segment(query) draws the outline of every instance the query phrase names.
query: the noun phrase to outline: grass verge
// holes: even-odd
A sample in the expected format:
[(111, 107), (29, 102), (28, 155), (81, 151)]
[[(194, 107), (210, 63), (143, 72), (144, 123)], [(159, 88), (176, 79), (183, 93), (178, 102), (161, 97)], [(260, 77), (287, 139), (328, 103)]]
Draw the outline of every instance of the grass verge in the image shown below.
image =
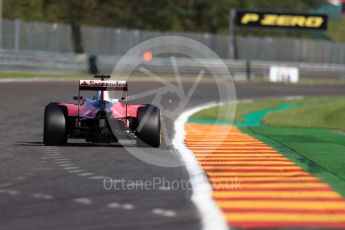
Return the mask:
[(7, 72), (0, 72), (0, 79), (40, 79), (38, 78), (46, 79), (75, 79), (88, 78), (92, 78), (92, 76), (86, 73), (70, 73), (50, 72), (14, 72), (11, 71)]
[[(269, 145), (287, 157), (306, 171), (320, 178), (332, 186), (334, 190), (345, 196), (345, 135), (341, 132), (345, 130), (345, 99), (341, 97), (315, 97), (309, 98), (288, 100), (280, 99), (253, 101), (255, 102), (238, 104), (237, 109), (236, 122), (242, 122), (247, 115), (258, 111), (271, 110), (260, 122), (259, 125), (251, 126), (241, 126), (242, 131), (246, 132)], [(218, 113), (222, 108), (213, 108), (196, 113), (192, 118), (205, 119), (212, 119), (219, 118)], [(295, 106), (285, 110), (276, 111), (273, 109), (283, 104), (288, 104)]]

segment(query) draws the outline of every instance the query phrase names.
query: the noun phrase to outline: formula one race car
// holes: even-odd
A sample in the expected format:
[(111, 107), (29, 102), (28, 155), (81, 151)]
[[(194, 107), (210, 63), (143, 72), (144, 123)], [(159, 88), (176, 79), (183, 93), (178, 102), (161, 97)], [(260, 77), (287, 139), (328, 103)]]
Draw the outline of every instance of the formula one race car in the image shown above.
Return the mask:
[[(80, 80), (78, 94), (73, 99), (77, 101), (76, 103), (50, 103), (46, 106), (44, 114), (44, 128), (43, 141), (45, 145), (55, 146), (67, 144), (67, 138), (73, 138), (84, 139), (88, 142), (95, 143), (107, 143), (118, 142), (119, 139), (127, 139), (136, 140), (137, 146), (159, 148), (161, 141), (161, 133), (160, 112), (159, 108), (153, 105), (148, 104), (128, 105), (128, 85), (126, 81), (103, 80), (111, 76), (95, 76), (101, 80)], [(83, 98), (79, 93), (84, 90), (91, 90), (96, 91), (96, 95), (91, 99)], [(109, 96), (109, 91), (123, 92), (124, 96), (118, 99), (111, 99)]]

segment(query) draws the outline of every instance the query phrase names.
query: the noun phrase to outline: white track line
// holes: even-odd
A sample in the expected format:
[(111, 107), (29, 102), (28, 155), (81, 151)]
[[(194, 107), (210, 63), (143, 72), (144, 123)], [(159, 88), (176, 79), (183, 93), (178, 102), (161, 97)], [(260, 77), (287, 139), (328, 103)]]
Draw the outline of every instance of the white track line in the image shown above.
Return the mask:
[(178, 151), (180, 153), (181, 157), (185, 163), (187, 170), (189, 174), (191, 184), (193, 189), (191, 199), (198, 210), (201, 216), (202, 220), (202, 230), (224, 230), (230, 228), (226, 222), (223, 214), (212, 197), (212, 187), (210, 184), (204, 171), (195, 157), (192, 151), (187, 148), (184, 143), (186, 132), (184, 126), (190, 116), (204, 109), (216, 106), (222, 105), (222, 103), (216, 104), (217, 103), (206, 104), (206, 105), (195, 108), (185, 112), (180, 115), (175, 122), (174, 126), (175, 130), (175, 134), (174, 138), (172, 142), (174, 146)]
[[(55, 148), (46, 147), (45, 149), (48, 154), (47, 160), (48, 159), (52, 160), (63, 169), (70, 173), (79, 173), (76, 175), (84, 177), (89, 177), (86, 179), (93, 180), (98, 180), (103, 179), (106, 177), (101, 175), (96, 175), (92, 172), (88, 172), (82, 169), (77, 165), (70, 161), (70, 159), (66, 158), (65, 155)], [(131, 210), (131, 207), (127, 208)]]
[(19, 191), (10, 189), (0, 189), (0, 194), (2, 194), (15, 195), (19, 194)]
[(106, 177), (104, 176), (92, 176), (87, 179), (89, 179), (94, 180), (98, 180), (103, 179)]
[(0, 184), (0, 188), (3, 188), (11, 186), (15, 183), (12, 182), (10, 182), (6, 183)]
[(63, 169), (68, 170), (74, 170), (81, 169), (77, 166), (72, 166), (74, 167), (62, 167)]
[(71, 163), (66, 163), (68, 164), (62, 163), (64, 164), (56, 163), (58, 164), (62, 167), (76, 167), (75, 164)]
[(158, 215), (165, 217), (175, 217), (177, 215), (175, 211), (170, 210), (158, 209), (153, 209), (152, 212), (153, 214)]
[(80, 173), (77, 175), (82, 176), (91, 176), (95, 174), (91, 172), (86, 172), (84, 173)]
[(42, 199), (49, 200), (53, 199), (53, 196), (52, 196), (48, 194), (47, 194), (36, 193), (32, 195), (32, 197)]
[(130, 210), (134, 209), (134, 205), (130, 204), (122, 204), (115, 202), (114, 203), (110, 203), (106, 206), (109, 208), (113, 209), (117, 208), (115, 209), (119, 208), (118, 209)]
[(91, 199), (82, 197), (83, 198), (77, 198), (73, 200), (74, 202), (82, 204), (87, 205), (93, 204), (93, 201)]
[(78, 173), (83, 172), (86, 170), (78, 169), (76, 170), (67, 170), (68, 172), (73, 173)]

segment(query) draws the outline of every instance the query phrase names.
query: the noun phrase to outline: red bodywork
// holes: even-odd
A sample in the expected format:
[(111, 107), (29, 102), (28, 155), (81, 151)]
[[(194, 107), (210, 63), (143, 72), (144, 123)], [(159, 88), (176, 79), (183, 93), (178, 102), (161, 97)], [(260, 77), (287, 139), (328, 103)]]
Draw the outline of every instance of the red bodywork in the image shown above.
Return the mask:
[[(138, 108), (144, 106), (140, 104), (138, 105), (128, 105), (128, 99), (127, 94), (128, 90), (128, 86), (126, 81), (118, 81), (114, 80), (110, 81), (104, 81), (104, 78), (110, 78), (110, 76), (95, 76), (103, 80), (79, 80), (79, 90), (78, 95), (80, 95), (80, 90), (89, 90), (98, 91), (95, 97), (96, 99), (83, 99), (77, 98), (82, 103), (78, 104), (65, 103), (61, 103), (58, 105), (64, 106), (67, 110), (67, 117), (77, 117), (91, 119), (96, 119), (97, 114), (100, 110), (104, 110), (109, 114), (110, 112), (114, 119), (120, 119), (124, 118), (124, 120), (129, 117), (137, 118), (137, 112)], [(109, 95), (107, 90), (116, 91), (121, 91), (126, 92), (125, 100), (120, 101), (110, 99)]]
[[(111, 113), (113, 118), (123, 118), (127, 116), (128, 117), (137, 117), (137, 112), (138, 108), (143, 106), (142, 104), (136, 105), (127, 105), (127, 115), (126, 112), (126, 104), (123, 102), (108, 102), (108, 105), (106, 106), (106, 110)], [(86, 100), (84, 103), (79, 106), (79, 116), (82, 117), (92, 119), (96, 118), (96, 114), (100, 111), (100, 107), (95, 100)], [(60, 103), (59, 105), (65, 106), (67, 109), (69, 118), (70, 117), (74, 117), (78, 116), (78, 106), (77, 104), (65, 103)]]

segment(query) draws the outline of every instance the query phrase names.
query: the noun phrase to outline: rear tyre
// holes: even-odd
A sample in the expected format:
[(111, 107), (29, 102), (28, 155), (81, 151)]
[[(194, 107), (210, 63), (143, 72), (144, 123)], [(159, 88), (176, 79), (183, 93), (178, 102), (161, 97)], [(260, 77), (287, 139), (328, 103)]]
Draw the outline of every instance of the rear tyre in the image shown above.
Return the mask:
[(51, 103), (46, 106), (44, 114), (44, 126), (43, 139), (43, 143), (48, 146), (57, 146), (66, 145), (67, 143), (66, 117), (61, 107), (60, 107), (55, 103)]
[(160, 146), (161, 142), (161, 130), (160, 115), (160, 111), (158, 107), (151, 105), (146, 105), (144, 106), (139, 108), (138, 111), (137, 116), (138, 120), (137, 133), (137, 146), (140, 147), (152, 147), (157, 148)]

